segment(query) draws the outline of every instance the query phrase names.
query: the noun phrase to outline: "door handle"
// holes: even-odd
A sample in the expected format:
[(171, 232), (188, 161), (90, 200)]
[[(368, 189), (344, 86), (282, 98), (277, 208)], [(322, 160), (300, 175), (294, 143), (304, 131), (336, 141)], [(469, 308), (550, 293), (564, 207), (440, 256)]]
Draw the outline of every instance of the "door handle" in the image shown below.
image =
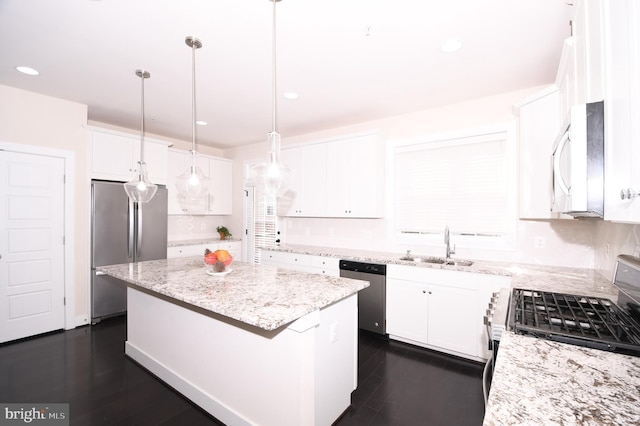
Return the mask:
[(134, 221), (133, 202), (129, 201), (128, 206), (128, 211), (127, 215), (128, 223), (127, 248), (128, 257), (133, 259), (133, 254), (134, 246), (133, 248), (134, 226)]
[(558, 184), (562, 192), (566, 194), (566, 195), (570, 195), (570, 186), (567, 185), (562, 174), (560, 166), (560, 161), (562, 153), (566, 146), (569, 141), (569, 133), (567, 130), (562, 137), (555, 151), (554, 156), (553, 166), (554, 178)]
[(136, 249), (135, 256), (137, 261), (140, 254), (142, 238), (142, 212), (141, 205), (139, 202), (136, 209), (137, 217), (137, 228)]

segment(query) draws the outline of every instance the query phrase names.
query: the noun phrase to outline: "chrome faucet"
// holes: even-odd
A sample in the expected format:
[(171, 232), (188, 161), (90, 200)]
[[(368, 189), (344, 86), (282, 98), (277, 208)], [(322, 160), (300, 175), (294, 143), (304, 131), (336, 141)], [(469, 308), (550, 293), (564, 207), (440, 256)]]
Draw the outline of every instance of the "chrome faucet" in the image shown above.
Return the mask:
[(455, 254), (455, 244), (452, 250), (450, 247), (450, 233), (448, 225), (445, 228), (444, 237), (444, 241), (446, 245), (446, 259), (449, 260), (451, 255), (451, 254)]

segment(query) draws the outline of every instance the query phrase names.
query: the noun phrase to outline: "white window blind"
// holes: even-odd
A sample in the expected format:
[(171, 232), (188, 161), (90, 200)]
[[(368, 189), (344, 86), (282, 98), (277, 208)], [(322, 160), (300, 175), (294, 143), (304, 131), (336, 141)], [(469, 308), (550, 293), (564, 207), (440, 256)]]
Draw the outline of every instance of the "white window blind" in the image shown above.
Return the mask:
[(395, 230), (404, 234), (421, 234), (442, 233), (446, 225), (456, 234), (486, 236), (504, 236), (508, 231), (508, 190), (506, 157), (507, 132), (494, 133), (426, 143), (395, 148)]

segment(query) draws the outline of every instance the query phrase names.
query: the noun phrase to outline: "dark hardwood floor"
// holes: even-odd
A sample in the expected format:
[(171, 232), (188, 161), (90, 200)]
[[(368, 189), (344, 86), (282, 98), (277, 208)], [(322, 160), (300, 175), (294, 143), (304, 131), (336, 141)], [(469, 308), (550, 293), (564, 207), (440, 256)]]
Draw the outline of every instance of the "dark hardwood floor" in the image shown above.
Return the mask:
[[(0, 346), (0, 402), (31, 402), (70, 403), (70, 425), (218, 425), (222, 424), (157, 379), (123, 354), (126, 335), (126, 317), (107, 319), (98, 325), (45, 335)], [(359, 346), (359, 386), (352, 396), (352, 406), (335, 424), (340, 426), (353, 425), (481, 425), (484, 412), (481, 380), (482, 365), (384, 339), (362, 331)]]

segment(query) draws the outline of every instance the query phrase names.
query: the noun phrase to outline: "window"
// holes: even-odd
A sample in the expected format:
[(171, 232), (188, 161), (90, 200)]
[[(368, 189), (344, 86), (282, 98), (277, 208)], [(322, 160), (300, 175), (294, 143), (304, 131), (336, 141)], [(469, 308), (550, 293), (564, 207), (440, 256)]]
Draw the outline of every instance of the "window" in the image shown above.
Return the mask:
[(394, 158), (394, 223), (396, 234), (404, 240), (409, 240), (414, 243), (442, 243), (441, 236), (446, 226), (450, 228), (451, 234), (464, 237), (455, 239), (463, 245), (479, 247), (490, 245), (505, 247), (515, 234), (515, 154), (513, 132), (513, 125), (504, 125), (499, 128), (466, 131), (455, 135), (445, 135), (407, 144), (396, 146)]

